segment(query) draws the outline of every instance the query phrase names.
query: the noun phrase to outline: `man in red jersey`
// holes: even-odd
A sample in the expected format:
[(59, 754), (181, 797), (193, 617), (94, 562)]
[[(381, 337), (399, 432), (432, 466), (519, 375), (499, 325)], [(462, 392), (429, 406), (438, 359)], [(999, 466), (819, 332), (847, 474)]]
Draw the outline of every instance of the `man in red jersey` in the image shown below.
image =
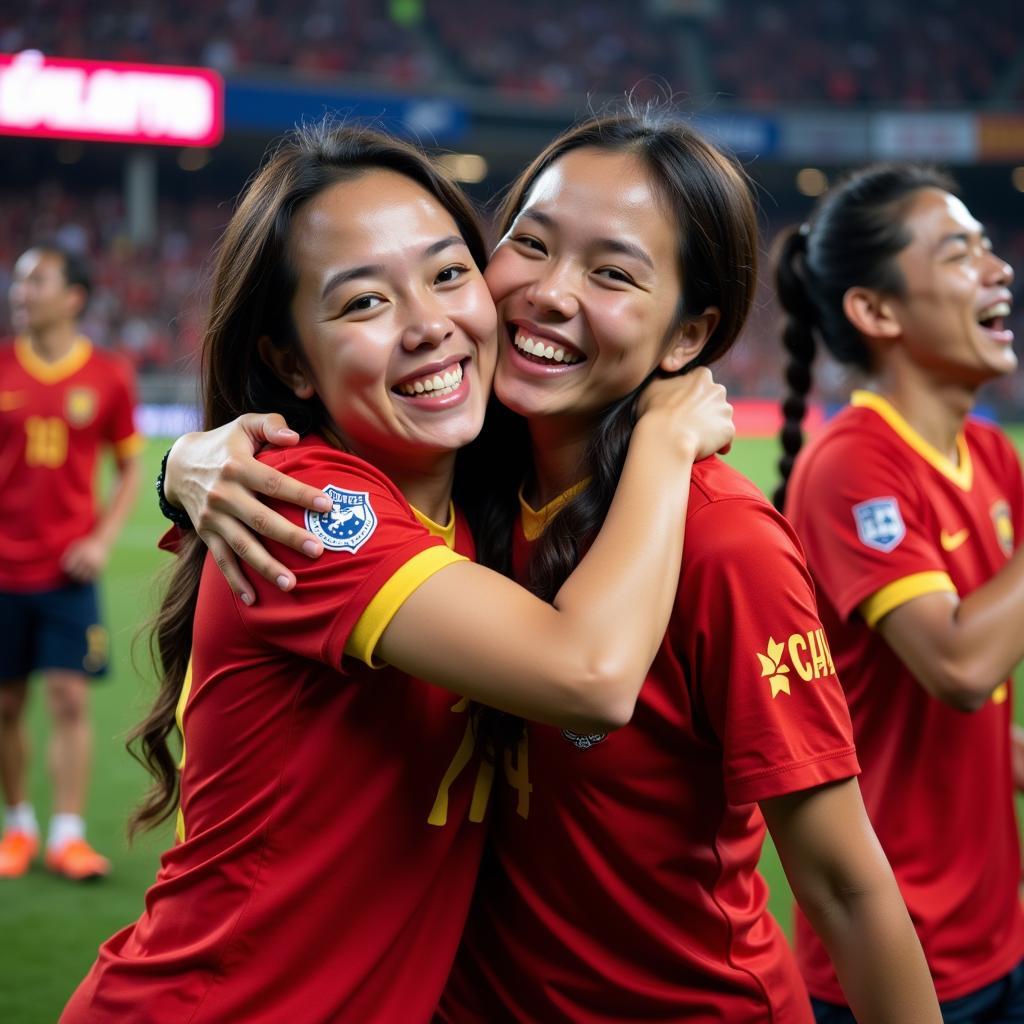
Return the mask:
[[(956, 440), (956, 464), (925, 440), (885, 397), (860, 390), (824, 435), (810, 443), (794, 470), (787, 507), (815, 572), (820, 610), (846, 690), (866, 771), (861, 781), (865, 801), (907, 901), (943, 1003), (969, 995), (1016, 967), (1024, 951), (1024, 916), (1006, 907), (1013, 902), (1019, 870), (1017, 838), (1004, 827), (1013, 815), (1013, 778), (1006, 770), (1011, 740), (1010, 680), (1006, 677), (970, 706), (937, 700), (901, 659), (879, 628), (884, 618), (926, 595), (970, 595), (1007, 566), (1024, 525), (1024, 493), (1016, 454), (1002, 432), (970, 419)], [(828, 1002), (842, 1003), (842, 995), (825, 952), (804, 919), (797, 916), (798, 948), (811, 991)], [(942, 851), (939, 870), (921, 870), (921, 849)], [(885, 680), (886, 700), (877, 700), (878, 680)], [(893, 722), (916, 723), (914, 728), (893, 728)], [(970, 792), (969, 800), (950, 796)]]
[[(134, 386), (130, 369), (119, 359), (98, 350), (77, 331), (77, 322), (89, 298), (90, 278), (82, 258), (58, 246), (40, 245), (25, 252), (16, 262), (9, 296), (13, 323), (19, 333), (12, 344), (0, 347), (0, 629), (5, 639), (0, 651), (0, 787), (5, 801), (4, 832), (0, 845), (0, 878), (24, 875), (38, 849), (38, 827), (34, 810), (27, 798), (28, 745), (25, 715), (28, 676), (37, 669), (43, 673), (52, 730), (48, 752), (54, 792), (46, 855), (47, 868), (76, 880), (106, 875), (111, 865), (86, 842), (83, 816), (91, 754), (91, 728), (88, 716), (88, 680), (105, 674), (108, 654), (107, 635), (99, 619), (95, 584), (137, 493), (140, 440), (133, 426)], [(114, 452), (118, 472), (110, 499), (103, 511), (95, 507), (94, 482), (97, 453), (107, 444)]]

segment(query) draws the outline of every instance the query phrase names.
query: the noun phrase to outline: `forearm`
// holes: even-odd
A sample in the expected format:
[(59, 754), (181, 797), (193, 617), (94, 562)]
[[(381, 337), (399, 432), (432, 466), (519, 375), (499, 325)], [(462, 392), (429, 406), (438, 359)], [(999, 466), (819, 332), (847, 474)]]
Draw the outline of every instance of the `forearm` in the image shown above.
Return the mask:
[(636, 427), (616, 493), (602, 528), (587, 553), (555, 597), (554, 604), (570, 630), (575, 643), (588, 650), (595, 666), (605, 669), (599, 674), (631, 678), (644, 677), (663, 639), (675, 599), (683, 551), (684, 529), (693, 460), (684, 453), (668, 461), (665, 448), (654, 427), (646, 433), (643, 420)]
[(113, 490), (101, 514), (93, 533), (107, 548), (111, 548), (133, 508), (138, 494), (140, 475), (140, 460), (134, 457), (119, 462)]
[(1024, 657), (1024, 548), (1020, 548), (1002, 570), (986, 583), (961, 600), (953, 593), (924, 594), (898, 607), (884, 617), (876, 627), (882, 637), (925, 688), (938, 699), (964, 711), (978, 710)]
[(882, 877), (862, 891), (837, 893), (833, 902), (821, 907), (801, 905), (829, 953), (848, 1003), (860, 1024), (917, 1024), (940, 1019), (933, 985), (920, 944), (895, 882), (890, 873), (887, 880)]
[(761, 807), (798, 903), (829, 952), (847, 1000), (860, 1024), (941, 1024), (938, 1004), (923, 952), (890, 867), (868, 819), (856, 780), (852, 778), (762, 801)]
[(1015, 552), (1003, 569), (987, 583), (970, 594), (961, 601), (954, 616), (952, 646), (954, 659), (962, 666), (965, 679), (975, 679), (980, 688), (988, 693), (1007, 678), (1024, 657), (1024, 545)]

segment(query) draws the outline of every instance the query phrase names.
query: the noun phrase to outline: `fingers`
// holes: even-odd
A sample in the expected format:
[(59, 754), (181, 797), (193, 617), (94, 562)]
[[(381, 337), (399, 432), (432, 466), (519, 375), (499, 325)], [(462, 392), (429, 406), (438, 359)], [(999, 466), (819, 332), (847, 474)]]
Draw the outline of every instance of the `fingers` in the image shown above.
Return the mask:
[(235, 528), (222, 534), (203, 531), (198, 534), (201, 540), (207, 545), (216, 564), (232, 591), (247, 605), (253, 604), (257, 598), (254, 589), (249, 583), (240, 564), (239, 559), (253, 568), (264, 578), (284, 592), (296, 586), (294, 574), (278, 561), (272, 557), (253, 535), (232, 521)]
[[(237, 483), (247, 490), (275, 498), (304, 508), (323, 513), (331, 511), (332, 503), (322, 491), (294, 480), (290, 477), (252, 458), (233, 460), (224, 466), (224, 477)], [(240, 511), (222, 503), (223, 512), (236, 513)]]
[(299, 434), (289, 427), (283, 416), (274, 412), (264, 414), (246, 414), (239, 418), (238, 423), (257, 445), (267, 443), (277, 446), (290, 446), (296, 444), (299, 440)]

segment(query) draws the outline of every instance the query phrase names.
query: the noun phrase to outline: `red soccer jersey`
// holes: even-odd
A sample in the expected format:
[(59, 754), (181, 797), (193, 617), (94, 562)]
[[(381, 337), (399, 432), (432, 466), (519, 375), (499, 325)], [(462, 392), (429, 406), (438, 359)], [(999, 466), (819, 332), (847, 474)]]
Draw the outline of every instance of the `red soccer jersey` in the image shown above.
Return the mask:
[[(275, 555), (296, 572), (297, 587), (287, 595), (252, 575), (259, 599), (250, 609), (235, 599), (209, 557), (204, 569), (195, 620), (192, 670), (178, 709), (185, 739), (179, 841), (165, 856), (142, 918), (103, 944), (98, 960), (65, 1011), (65, 1022), (260, 1024), (387, 1024), (429, 1021), (452, 962), (466, 916), (482, 849), (490, 771), (477, 759), (465, 700), (387, 667), (374, 671), (352, 654), (371, 660), (375, 639), (407, 595), (435, 571), (460, 558), (423, 524), (391, 482), (367, 463), (307, 438), (298, 447), (264, 453), (263, 461), (332, 495), (336, 504), (330, 516), (307, 515), (306, 523), (324, 539), (326, 551), (316, 562), (274, 544)], [(471, 556), (472, 541), (461, 517), (450, 530), (455, 549)], [(303, 511), (281, 503), (274, 507), (296, 522), (303, 523)]]
[[(892, 609), (920, 594), (945, 590), (965, 596), (1004, 567), (1021, 532), (1024, 507), (1020, 466), (1011, 445), (997, 429), (969, 420), (959, 441), (960, 463), (955, 466), (914, 432), (887, 401), (860, 391), (799, 457), (789, 488), (787, 510), (802, 541), (818, 588), (819, 605), (849, 702), (863, 774), (861, 784), (867, 810), (894, 871), (923, 946), (941, 1000), (954, 999), (994, 981), (1024, 958), (1024, 921), (1017, 892), (1021, 866), (1011, 773), (1009, 679), (977, 713), (964, 714), (930, 697), (871, 626)], [(830, 1002), (844, 1001), (826, 953), (805, 920), (797, 915), (798, 958), (811, 993)]]
[(134, 385), (131, 370), (121, 358), (94, 348), (86, 338), (78, 338), (69, 353), (56, 363), (43, 362), (33, 351), (27, 339), (20, 338), (0, 351), (0, 590), (27, 592), (45, 590), (68, 583), (59, 562), (70, 543), (90, 533), (96, 523), (94, 480), (97, 454), (103, 444), (112, 445), (119, 458), (135, 454), (142, 445), (133, 425)]
[[(695, 465), (687, 518), (684, 564), (675, 611), (629, 725), (609, 735), (583, 736), (532, 723), (516, 757), (506, 763), (510, 787), (499, 790), (493, 841), (457, 964), (442, 1002), (441, 1018), (454, 1024), (490, 1021), (731, 1021), (806, 1024), (812, 1020), (808, 997), (783, 933), (766, 909), (767, 888), (757, 869), (765, 828), (756, 801), (852, 776), (858, 769), (846, 706), (815, 609), (811, 583), (790, 528), (749, 481), (716, 458)], [(523, 573), (529, 546), (523, 534), (516, 537), (516, 571)]]

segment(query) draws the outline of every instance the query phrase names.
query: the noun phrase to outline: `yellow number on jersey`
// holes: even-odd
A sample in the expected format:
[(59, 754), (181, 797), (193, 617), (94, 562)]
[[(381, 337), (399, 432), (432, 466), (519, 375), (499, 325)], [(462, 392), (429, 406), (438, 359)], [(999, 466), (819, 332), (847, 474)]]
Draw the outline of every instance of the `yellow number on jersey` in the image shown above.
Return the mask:
[[(444, 826), (448, 821), (449, 792), (452, 785), (471, 760), (475, 749), (475, 737), (472, 720), (468, 720), (459, 746), (440, 783), (434, 803), (428, 818), (428, 824), (439, 827)], [(480, 759), (469, 814), (469, 821), (480, 823), (483, 819), (492, 787), (494, 767), (488, 760)], [(453, 713), (467, 713), (469, 708), (469, 699), (463, 698), (450, 708)]]
[(67, 426), (63, 420), (57, 417), (49, 417), (29, 416), (26, 421), (25, 426), (27, 438), (26, 443), (25, 461), (28, 466), (39, 466), (49, 468), (59, 468), (66, 461), (68, 449), (68, 435)]
[(508, 782), (518, 793), (517, 812), (522, 818), (527, 819), (529, 815), (530, 797), (532, 786), (529, 777), (528, 735), (525, 729), (516, 748), (514, 764), (511, 750), (506, 750), (504, 756), (505, 775)]

